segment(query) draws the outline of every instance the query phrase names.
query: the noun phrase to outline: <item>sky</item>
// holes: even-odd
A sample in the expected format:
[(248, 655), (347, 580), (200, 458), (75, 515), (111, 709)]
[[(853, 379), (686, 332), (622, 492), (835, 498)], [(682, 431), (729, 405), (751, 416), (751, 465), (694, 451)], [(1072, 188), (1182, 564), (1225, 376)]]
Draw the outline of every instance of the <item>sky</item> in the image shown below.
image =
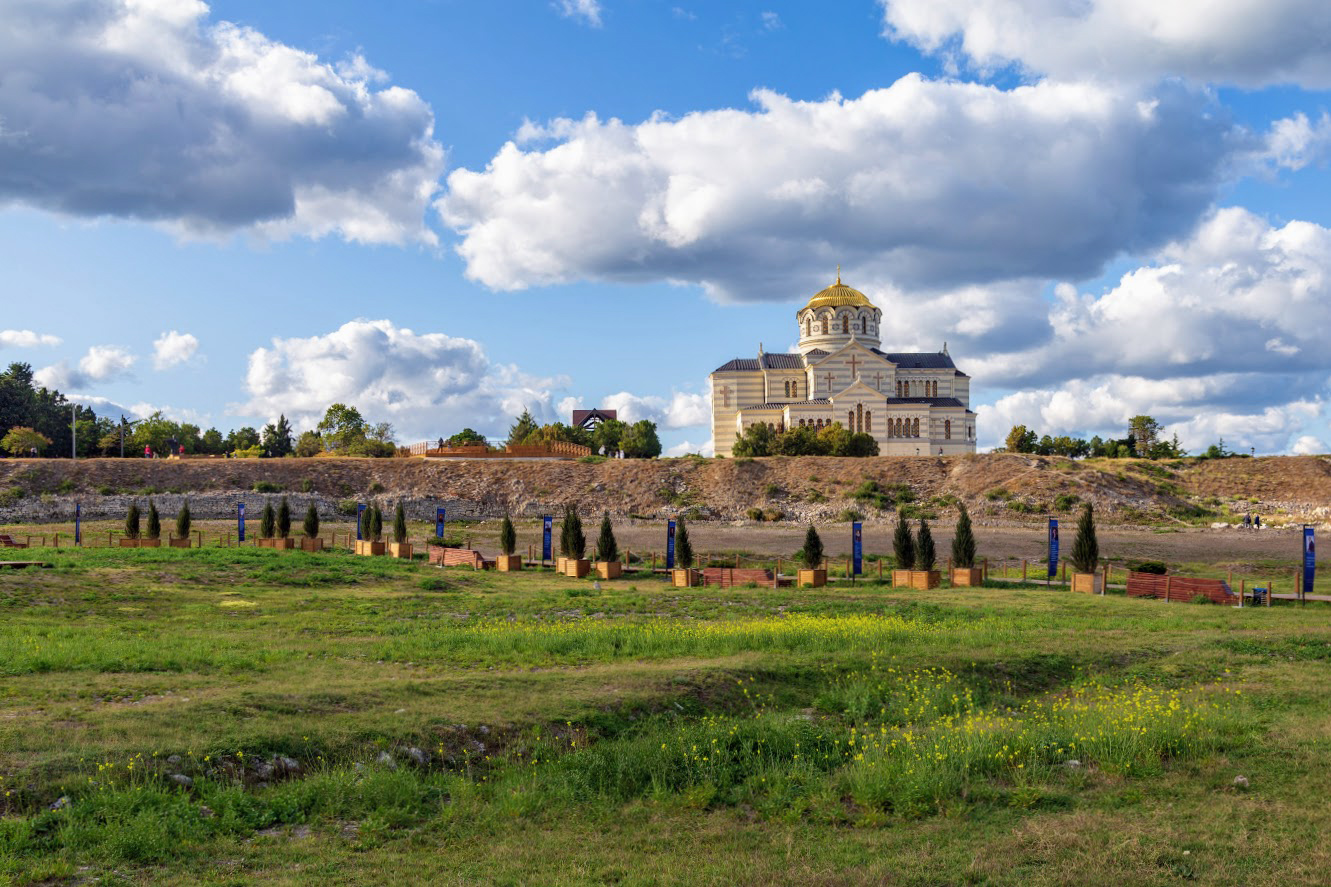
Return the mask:
[(601, 406), (657, 422), (667, 453), (711, 452), (706, 374), (731, 358), (792, 348), (795, 311), (837, 274), (883, 309), (883, 350), (947, 350), (970, 377), (980, 449), (996, 447), (1018, 422), (1043, 434), (1124, 437), (1129, 417), (1148, 413), (1193, 453), (1217, 442), (1258, 453), (1327, 453), (1331, 314), (1331, 5), (1322, 0), (848, 0), (837, 4), (628, 0), (321, 0), (0, 0), (0, 362), (31, 363), (39, 381), (109, 415), (153, 413), (226, 431), (287, 416), (298, 430), (313, 427), (331, 402), (347, 402), (409, 444), (472, 428), (500, 439), (524, 407), (542, 421), (568, 421), (572, 408)]

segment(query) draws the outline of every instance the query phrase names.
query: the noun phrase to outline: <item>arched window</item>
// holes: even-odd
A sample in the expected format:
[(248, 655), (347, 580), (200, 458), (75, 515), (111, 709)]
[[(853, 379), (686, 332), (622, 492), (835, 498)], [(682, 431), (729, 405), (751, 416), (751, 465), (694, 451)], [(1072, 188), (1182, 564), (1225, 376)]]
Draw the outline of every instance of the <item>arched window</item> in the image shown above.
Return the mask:
[(816, 420), (816, 430), (821, 430), (823, 427), (823, 420), (820, 418)]
[(913, 420), (912, 437), (918, 438), (920, 435), (920, 430), (919, 419), (917, 418)]
[(855, 416), (855, 429), (857, 433), (861, 433), (864, 431), (863, 422), (863, 404), (857, 404)]
[(812, 332), (812, 323), (811, 318), (806, 318), (804, 325), (804, 332), (806, 337), (811, 336)]
[(951, 439), (951, 426), (950, 419), (947, 419), (944, 424), (945, 439)]
[(849, 323), (849, 317), (843, 314), (842, 321), (842, 333), (846, 334), (850, 332)]
[(828, 326), (829, 322), (827, 317), (823, 317), (821, 321), (821, 331), (824, 336), (828, 333)]
[(865, 411), (864, 416), (864, 431), (867, 433), (872, 433), (872, 415), (871, 411)]
[(855, 410), (849, 410), (848, 413), (847, 429), (852, 433), (856, 430), (855, 421)]

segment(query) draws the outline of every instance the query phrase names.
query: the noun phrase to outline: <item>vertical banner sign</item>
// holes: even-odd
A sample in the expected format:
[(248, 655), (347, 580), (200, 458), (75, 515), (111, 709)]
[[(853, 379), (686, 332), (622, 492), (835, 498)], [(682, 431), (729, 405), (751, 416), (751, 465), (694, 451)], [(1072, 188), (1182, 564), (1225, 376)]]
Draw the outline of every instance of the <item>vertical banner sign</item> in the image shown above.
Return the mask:
[(442, 540), (444, 537), (446, 518), (446, 509), (443, 507), (437, 507), (436, 514), (436, 525), (435, 529), (437, 538)]
[(363, 526), (364, 522), (363, 518), (366, 510), (366, 505), (358, 503), (357, 508), (357, 518), (356, 537), (358, 541), (365, 539), (363, 533), (366, 528)]
[(673, 569), (675, 562), (675, 549), (676, 521), (672, 519), (668, 520), (667, 533), (666, 566), (667, 569)]
[(1050, 518), (1048, 532), (1048, 565), (1047, 576), (1051, 579), (1057, 575), (1057, 566), (1059, 558), (1059, 536), (1058, 519), (1054, 518)]
[(1303, 547), (1304, 555), (1303, 590), (1305, 597), (1313, 592), (1315, 575), (1315, 556), (1314, 527), (1305, 524), (1303, 533), (1304, 542)]
[(552, 516), (544, 515), (543, 520), (542, 562), (544, 562), (552, 559)]
[(81, 504), (76, 504), (75, 527), (75, 546), (81, 546)]
[(243, 502), (238, 502), (238, 509), (237, 514), (238, 526), (237, 533), (239, 543), (245, 541), (245, 506)]
[(862, 575), (862, 523), (853, 521), (852, 526), (853, 575)]

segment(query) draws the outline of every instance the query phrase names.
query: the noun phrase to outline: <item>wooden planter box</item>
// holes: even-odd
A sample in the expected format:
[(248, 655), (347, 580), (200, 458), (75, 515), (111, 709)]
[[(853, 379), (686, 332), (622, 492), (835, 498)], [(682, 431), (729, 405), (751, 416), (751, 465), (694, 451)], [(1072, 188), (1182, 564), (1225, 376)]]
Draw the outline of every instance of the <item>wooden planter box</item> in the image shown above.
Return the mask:
[(912, 571), (906, 570), (895, 570), (891, 570), (892, 584), (895, 587), (911, 587), (911, 579)]
[(323, 539), (320, 537), (301, 537), (299, 540), (301, 550), (307, 552), (317, 552), (323, 550)]
[(388, 544), (391, 556), (403, 559), (411, 559), (413, 556), (413, 544), (408, 542), (400, 543), (394, 542)]
[(296, 546), (296, 539), (289, 537), (271, 539), (272, 543), (271, 547), (282, 550), (294, 550)]
[(919, 590), (926, 590), (939, 587), (941, 580), (941, 572), (936, 570), (923, 571), (921, 570), (910, 571), (910, 587)]
[(362, 540), (358, 542), (358, 554), (369, 556), (375, 556), (384, 555), (387, 550), (386, 542), (378, 541)]
[(119, 547), (124, 548), (136, 548), (140, 547), (140, 539), (120, 538), (118, 541)]
[(803, 569), (797, 570), (797, 583), (799, 587), (822, 587), (826, 585), (827, 575), (827, 571), (820, 569), (815, 570)]
[(499, 571), (504, 572), (520, 571), (522, 568), (522, 559), (521, 555), (504, 555), (502, 554), (496, 557), (496, 567)]
[(274, 548), (275, 539), (269, 538), (264, 538), (260, 537), (260, 538), (255, 539), (255, 546), (262, 548)]
[(565, 573), (567, 568), (568, 558), (563, 556), (558, 556), (556, 559), (556, 571), (561, 574)]
[(565, 564), (564, 575), (573, 578), (584, 578), (589, 574), (591, 566), (591, 561), (587, 559), (579, 559), (567, 558)]
[(138, 542), (140, 548), (157, 548), (161, 547), (161, 539), (159, 538), (154, 539), (150, 538), (141, 538)]
[(957, 587), (970, 587), (983, 585), (983, 570), (979, 568), (952, 568), (950, 580), (952, 586)]
[(1073, 573), (1071, 579), (1071, 591), (1088, 594), (1101, 594), (1103, 590), (1103, 574), (1097, 573)]
[(673, 587), (693, 587), (700, 584), (702, 575), (700, 571), (691, 569), (676, 568), (671, 570), (672, 580)]
[(173, 538), (169, 539), (169, 547), (174, 548), (191, 548), (192, 540), (188, 537), (183, 537), (181, 538)]
[(599, 578), (607, 580), (616, 579), (622, 577), (622, 562), (614, 561), (616, 562), (596, 562), (595, 566)]

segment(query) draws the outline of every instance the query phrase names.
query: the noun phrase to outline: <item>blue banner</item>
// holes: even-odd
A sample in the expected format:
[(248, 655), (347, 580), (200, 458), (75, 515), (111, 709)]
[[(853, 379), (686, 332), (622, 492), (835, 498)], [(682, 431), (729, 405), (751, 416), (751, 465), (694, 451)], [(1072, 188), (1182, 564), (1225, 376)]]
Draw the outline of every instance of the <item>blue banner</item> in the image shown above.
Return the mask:
[(76, 504), (75, 527), (75, 546), (81, 546), (81, 504)]
[(238, 519), (238, 542), (243, 542), (245, 539), (245, 506), (243, 502), (238, 502), (237, 521)]
[(1303, 593), (1306, 597), (1313, 592), (1315, 577), (1315, 553), (1314, 530), (1312, 526), (1304, 525), (1304, 542), (1303, 546), (1304, 556)]
[(675, 551), (676, 521), (672, 519), (668, 520), (667, 535), (666, 564), (666, 569), (673, 569), (675, 562)]
[(1048, 531), (1048, 548), (1049, 554), (1047, 574), (1050, 579), (1054, 578), (1057, 574), (1057, 568), (1059, 557), (1059, 536), (1058, 519), (1050, 517)]
[(546, 514), (543, 518), (542, 562), (547, 561), (552, 559), (552, 516)]
[(366, 529), (363, 525), (364, 523), (364, 517), (367, 507), (365, 504), (358, 503), (357, 512), (356, 537), (358, 541), (365, 539), (363, 534)]
[(852, 526), (853, 575), (862, 575), (862, 523), (853, 521)]
[(436, 514), (436, 538), (440, 539), (444, 538), (446, 518), (446, 509), (443, 507), (437, 507)]

